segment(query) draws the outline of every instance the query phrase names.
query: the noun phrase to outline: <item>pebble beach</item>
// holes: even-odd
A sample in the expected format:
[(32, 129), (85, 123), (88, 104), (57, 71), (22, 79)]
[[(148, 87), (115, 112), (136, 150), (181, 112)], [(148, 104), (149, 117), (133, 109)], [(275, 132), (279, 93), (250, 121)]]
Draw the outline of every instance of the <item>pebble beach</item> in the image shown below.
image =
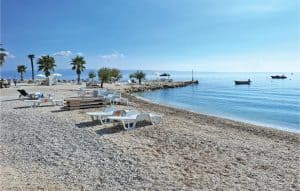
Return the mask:
[[(162, 122), (157, 125), (141, 124), (135, 129), (128, 131), (123, 130), (121, 126), (114, 126), (110, 124), (101, 125), (92, 121), (86, 112), (104, 110), (100, 108), (66, 111), (57, 106), (46, 104), (36, 108), (32, 108), (26, 103), (18, 98), (17, 87), (0, 89), (1, 96), (0, 157), (0, 190), (299, 190), (300, 168), (299, 134), (201, 114), (150, 102), (126, 93), (121, 94), (129, 99), (129, 105), (116, 107), (127, 109), (135, 108), (142, 111), (157, 113), (163, 116)], [(42, 92), (46, 95), (52, 93), (56, 99), (63, 99), (77, 95), (80, 85), (66, 84), (61, 84), (54, 86), (40, 86), (21, 84), (21, 88), (29, 92)], [(105, 84), (106, 88), (124, 90), (124, 87)]]

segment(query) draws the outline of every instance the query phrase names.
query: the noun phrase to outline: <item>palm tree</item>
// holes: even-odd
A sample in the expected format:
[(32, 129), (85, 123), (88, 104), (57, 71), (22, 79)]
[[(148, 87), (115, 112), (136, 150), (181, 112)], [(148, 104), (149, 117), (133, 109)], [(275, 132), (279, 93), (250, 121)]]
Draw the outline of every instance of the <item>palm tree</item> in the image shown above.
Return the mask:
[(129, 77), (131, 78), (135, 78), (138, 79), (139, 83), (140, 84), (141, 84), (141, 80), (144, 79), (145, 79), (146, 75), (143, 71), (136, 71), (136, 72), (132, 74), (131, 73)]
[(95, 80), (93, 80), (96, 76), (96, 73), (94, 71), (90, 71), (92, 72), (89, 72), (88, 76), (90, 76), (88, 77), (92, 79), (92, 82)]
[(105, 67), (98, 70), (98, 75), (99, 79), (101, 82), (101, 88), (103, 88), (103, 84), (104, 82), (108, 82), (111, 78), (111, 69)]
[(29, 54), (28, 57), (30, 60), (31, 64), (32, 76), (32, 80), (34, 80), (34, 71), (33, 60), (35, 57), (35, 55), (33, 54)]
[(56, 66), (54, 57), (52, 57), (48, 55), (44, 56), (43, 55), (40, 59), (39, 57), (38, 64), (39, 66), (38, 71), (42, 71), (44, 72), (46, 77), (50, 76), (50, 71), (54, 71), (54, 69)]
[(122, 77), (122, 75), (119, 69), (114, 68), (112, 69), (111, 70), (111, 77), (115, 78), (113, 80), (117, 81), (121, 79)]
[(72, 70), (75, 70), (77, 75), (77, 82), (79, 85), (80, 81), (80, 78), (81, 72), (85, 70), (85, 66), (84, 66), (86, 63), (83, 57), (81, 56), (77, 56), (71, 60)]
[(4, 65), (5, 60), (8, 55), (8, 53), (3, 47), (2, 49), (2, 44), (0, 44), (0, 67), (2, 67), (3, 63)]
[(26, 71), (27, 67), (24, 65), (18, 65), (17, 68), (17, 72), (21, 74), (20, 75), (21, 81), (23, 81), (23, 75)]

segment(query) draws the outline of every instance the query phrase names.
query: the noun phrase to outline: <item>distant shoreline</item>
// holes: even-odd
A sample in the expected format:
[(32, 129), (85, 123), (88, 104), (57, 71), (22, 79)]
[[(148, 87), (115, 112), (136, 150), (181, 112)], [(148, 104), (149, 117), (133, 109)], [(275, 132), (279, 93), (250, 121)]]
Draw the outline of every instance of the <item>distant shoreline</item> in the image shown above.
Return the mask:
[[(242, 73), (247, 74), (247, 73), (251, 74), (256, 73), (264, 73), (270, 75), (279, 75), (283, 74), (290, 75), (291, 73), (296, 74), (300, 73), (300, 71), (298, 72), (290, 72), (292, 71), (286, 72), (279, 71), (275, 72), (220, 72), (202, 71), (198, 71), (194, 70), (195, 81), (199, 78), (200, 74), (210, 74), (214, 73), (218, 74), (223, 73), (228, 74), (232, 73), (233, 74)], [(62, 80), (76, 80), (76, 74), (73, 70), (69, 69), (59, 69), (55, 70), (55, 73), (59, 73), (63, 74), (63, 76), (59, 78)], [(190, 80), (192, 75), (190, 71), (186, 71), (166, 70), (143, 70), (147, 75), (147, 76), (151, 75), (153, 78), (152, 74), (155, 72), (160, 71), (167, 71), (172, 75), (171, 78), (179, 74), (185, 74), (189, 75), (189, 78), (184, 80)], [(16, 70), (5, 70), (1, 69), (0, 71), (3, 78), (11, 78), (11, 79), (15, 78), (19, 79), (20, 75), (19, 74)], [(126, 81), (128, 77), (127, 74), (131, 73), (137, 70), (137, 69), (128, 70), (121, 70), (123, 77), (120, 81)], [(96, 73), (98, 69), (88, 69), (82, 72), (81, 79), (88, 79), (88, 73), (91, 71), (95, 71)], [(27, 80), (31, 80), (31, 73), (28, 69), (24, 75), (24, 79)], [(35, 73), (36, 75), (39, 74), (43, 74), (43, 72), (40, 72), (36, 70)], [(35, 76), (36, 80), (38, 78)]]

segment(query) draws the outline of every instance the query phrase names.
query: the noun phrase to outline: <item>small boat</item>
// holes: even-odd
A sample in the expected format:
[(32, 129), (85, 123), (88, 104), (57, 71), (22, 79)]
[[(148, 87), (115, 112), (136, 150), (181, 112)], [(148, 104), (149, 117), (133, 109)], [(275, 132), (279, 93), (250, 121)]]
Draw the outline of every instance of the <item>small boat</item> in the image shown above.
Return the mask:
[(235, 83), (235, 85), (250, 85), (251, 81), (249, 78), (247, 81), (234, 81)]
[(273, 79), (285, 79), (288, 78), (284, 75), (279, 76), (281, 75), (274, 75), (270, 77)]

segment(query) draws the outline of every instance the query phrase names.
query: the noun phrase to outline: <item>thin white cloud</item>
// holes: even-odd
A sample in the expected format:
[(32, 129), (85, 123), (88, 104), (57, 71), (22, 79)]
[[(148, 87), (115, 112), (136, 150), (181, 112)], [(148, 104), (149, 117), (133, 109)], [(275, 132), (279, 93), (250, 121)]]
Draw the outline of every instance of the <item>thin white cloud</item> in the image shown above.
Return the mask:
[(8, 54), (7, 58), (12, 58), (12, 59), (16, 57), (16, 56), (9, 52), (6, 53)]
[(209, 71), (214, 72), (212, 71), (223, 72), (281, 72), (299, 72), (300, 68), (298, 64), (300, 60), (298, 56), (297, 52), (274, 52), (272, 53), (253, 53), (234, 55), (223, 55), (204, 58), (198, 59), (191, 61), (187, 64), (183, 64), (178, 66), (182, 71), (186, 68), (196, 69), (204, 71)]
[(55, 56), (60, 56), (67, 57), (73, 54), (72, 53), (70, 50), (63, 50), (58, 52), (57, 52), (52, 55)]
[(103, 55), (98, 56), (100, 57), (101, 61), (106, 62), (111, 62), (122, 59), (125, 57), (124, 54), (117, 52), (112, 52), (114, 53)]
[(16, 56), (10, 53), (8, 54), (8, 58), (15, 58)]
[(83, 56), (83, 53), (81, 52), (76, 53), (77, 56)]

